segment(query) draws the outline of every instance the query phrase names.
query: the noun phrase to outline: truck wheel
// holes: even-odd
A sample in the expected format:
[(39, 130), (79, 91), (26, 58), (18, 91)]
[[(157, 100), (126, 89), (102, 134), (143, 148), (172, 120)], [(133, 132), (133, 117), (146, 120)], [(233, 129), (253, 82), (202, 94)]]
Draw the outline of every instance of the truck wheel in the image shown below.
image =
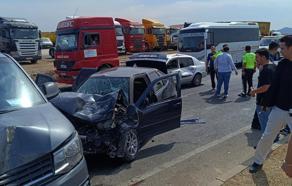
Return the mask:
[(31, 60), (32, 65), (33, 64), (36, 64), (38, 60), (34, 59), (35, 60)]
[(202, 75), (200, 74), (196, 74), (192, 81), (193, 86), (197, 86), (201, 85)]
[(136, 157), (139, 149), (139, 145), (137, 133), (135, 129), (129, 129), (124, 135), (123, 139), (123, 143), (122, 143), (124, 151), (124, 155), (123, 160), (127, 162), (131, 162), (131, 161), (135, 160)]

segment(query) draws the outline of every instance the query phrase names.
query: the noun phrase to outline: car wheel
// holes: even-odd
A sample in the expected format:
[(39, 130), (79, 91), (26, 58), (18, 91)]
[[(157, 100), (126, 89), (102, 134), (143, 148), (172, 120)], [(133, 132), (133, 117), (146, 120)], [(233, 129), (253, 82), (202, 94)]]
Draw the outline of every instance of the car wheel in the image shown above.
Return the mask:
[(194, 86), (198, 86), (201, 85), (202, 77), (202, 75), (200, 74), (196, 74), (194, 78), (193, 79), (192, 83)]
[(53, 59), (54, 57), (54, 52), (55, 54), (54, 48), (50, 48), (49, 50), (49, 54)]
[(32, 64), (36, 64), (38, 60), (34, 60), (36, 59), (32, 60), (31, 61)]
[(139, 145), (138, 138), (136, 130), (132, 129), (131, 129), (126, 132), (123, 141), (124, 139), (124, 144), (123, 142), (124, 148), (124, 155), (123, 159), (128, 162), (130, 162), (134, 160), (135, 159), (139, 149)]

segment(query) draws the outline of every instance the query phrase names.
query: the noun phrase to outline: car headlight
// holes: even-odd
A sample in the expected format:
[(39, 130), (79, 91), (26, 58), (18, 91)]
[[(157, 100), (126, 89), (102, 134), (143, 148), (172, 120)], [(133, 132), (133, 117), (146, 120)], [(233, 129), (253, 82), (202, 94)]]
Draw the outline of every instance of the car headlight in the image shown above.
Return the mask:
[(66, 145), (54, 153), (54, 162), (55, 174), (63, 174), (68, 172), (78, 164), (81, 160), (83, 156), (82, 144), (77, 133), (75, 133), (73, 139), (69, 141)]

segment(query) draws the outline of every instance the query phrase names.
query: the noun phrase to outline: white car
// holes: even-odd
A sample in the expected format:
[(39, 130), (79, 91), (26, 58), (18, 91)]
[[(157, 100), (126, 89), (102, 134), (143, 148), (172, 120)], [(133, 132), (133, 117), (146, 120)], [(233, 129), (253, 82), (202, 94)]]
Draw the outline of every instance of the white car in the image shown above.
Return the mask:
[(125, 63), (128, 66), (147, 67), (156, 68), (165, 73), (179, 73), (181, 80), (181, 84), (191, 84), (197, 86), (201, 84), (202, 78), (207, 75), (205, 67), (205, 62), (199, 60), (189, 55), (179, 54), (173, 54), (153, 53), (140, 53), (130, 56), (129, 60)]

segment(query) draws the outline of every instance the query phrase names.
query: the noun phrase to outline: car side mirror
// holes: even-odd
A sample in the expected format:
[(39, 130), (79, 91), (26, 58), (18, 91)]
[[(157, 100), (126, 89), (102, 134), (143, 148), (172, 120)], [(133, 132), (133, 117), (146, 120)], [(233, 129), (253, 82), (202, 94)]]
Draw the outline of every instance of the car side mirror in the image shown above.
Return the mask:
[(51, 99), (57, 96), (60, 92), (60, 90), (56, 84), (57, 83), (51, 82), (47, 82), (43, 84), (42, 87), (42, 91), (46, 97), (47, 99)]
[(138, 113), (137, 108), (133, 105), (129, 105), (127, 109), (127, 115), (129, 119), (135, 122), (139, 121), (138, 120)]
[(43, 74), (37, 74), (35, 81), (35, 82), (38, 86), (39, 87), (43, 86), (44, 83), (51, 82), (55, 82), (55, 80), (51, 76)]

